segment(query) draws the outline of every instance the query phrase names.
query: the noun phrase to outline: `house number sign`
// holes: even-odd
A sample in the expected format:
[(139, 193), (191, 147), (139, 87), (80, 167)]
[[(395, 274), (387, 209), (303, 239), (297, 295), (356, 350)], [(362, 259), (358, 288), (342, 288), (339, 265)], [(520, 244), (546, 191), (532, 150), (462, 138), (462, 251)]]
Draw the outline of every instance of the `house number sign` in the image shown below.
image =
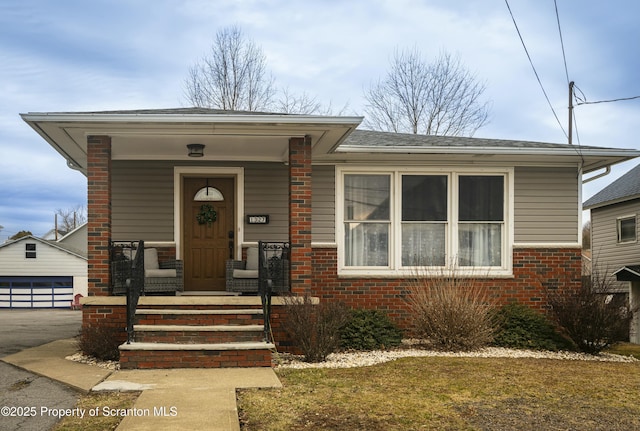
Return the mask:
[(269, 215), (247, 215), (247, 223), (250, 224), (268, 224), (269, 222)]

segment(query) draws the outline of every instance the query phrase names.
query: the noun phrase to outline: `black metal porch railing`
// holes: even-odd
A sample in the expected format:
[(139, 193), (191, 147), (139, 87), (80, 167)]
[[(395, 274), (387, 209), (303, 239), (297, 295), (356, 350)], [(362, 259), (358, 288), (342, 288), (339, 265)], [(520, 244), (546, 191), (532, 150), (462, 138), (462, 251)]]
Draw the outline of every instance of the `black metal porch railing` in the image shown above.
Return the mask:
[(272, 341), (271, 332), (271, 300), (274, 291), (279, 292), (284, 292), (288, 290), (289, 282), (289, 270), (290, 246), (288, 242), (267, 242), (259, 241), (259, 274), (258, 287), (263, 309), (264, 323), (264, 340), (268, 342)]
[(114, 292), (120, 289), (126, 289), (126, 322), (127, 344), (132, 343), (134, 336), (134, 331), (135, 313), (140, 295), (144, 295), (144, 241), (140, 241), (111, 243), (111, 273), (112, 287)]

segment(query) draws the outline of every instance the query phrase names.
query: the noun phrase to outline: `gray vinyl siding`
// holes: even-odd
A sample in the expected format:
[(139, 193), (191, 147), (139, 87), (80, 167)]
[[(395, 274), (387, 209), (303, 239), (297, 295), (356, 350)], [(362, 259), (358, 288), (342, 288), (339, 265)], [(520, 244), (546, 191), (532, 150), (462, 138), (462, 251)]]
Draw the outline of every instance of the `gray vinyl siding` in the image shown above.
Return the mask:
[(112, 161), (112, 236), (114, 240), (134, 240), (143, 239), (147, 241), (174, 241), (173, 228), (173, 206), (174, 202), (173, 189), (173, 165), (169, 162), (118, 161)]
[(288, 219), (289, 204), (288, 200), (289, 184), (289, 173), (288, 166), (282, 164), (266, 163), (252, 163), (245, 166), (245, 203), (245, 214), (250, 215), (269, 215), (269, 224), (263, 225), (251, 225), (244, 223), (244, 240), (248, 242), (255, 242), (260, 240), (271, 241), (288, 241)]
[(570, 168), (516, 167), (514, 182), (514, 243), (577, 243), (579, 230), (578, 176), (577, 169)]
[[(602, 276), (609, 275), (624, 265), (640, 265), (640, 242), (618, 244), (617, 238), (617, 220), (621, 217), (640, 214), (640, 199), (591, 210), (592, 259), (593, 273)], [(628, 283), (615, 283), (614, 290), (628, 291)], [(636, 236), (638, 236), (638, 218), (636, 218)]]
[(312, 241), (320, 243), (335, 243), (335, 238), (335, 166), (313, 166), (312, 181)]
[[(288, 167), (280, 164), (250, 164), (245, 167), (245, 211), (247, 215), (254, 214), (268, 214), (270, 218), (269, 225), (251, 225), (245, 224), (245, 241), (250, 242), (261, 240), (288, 240), (288, 220), (289, 203), (288, 199), (289, 183), (289, 174)], [(312, 242), (335, 242), (335, 168), (331, 166), (313, 166), (312, 173)]]
[[(112, 228), (114, 240), (173, 241), (174, 213), (173, 162), (163, 161), (112, 161)], [(543, 168), (517, 167), (515, 171), (514, 210), (515, 230), (515, 243), (551, 243), (578, 242), (578, 195), (577, 172), (569, 168)], [(244, 240), (251, 243), (260, 240), (286, 240), (288, 236), (288, 165), (274, 163), (248, 163), (243, 165), (245, 172), (245, 214), (267, 214), (271, 218), (268, 225), (244, 225)], [(335, 243), (335, 166), (314, 166), (312, 176), (313, 192), (312, 242)], [(219, 164), (219, 166), (239, 166), (235, 164)]]

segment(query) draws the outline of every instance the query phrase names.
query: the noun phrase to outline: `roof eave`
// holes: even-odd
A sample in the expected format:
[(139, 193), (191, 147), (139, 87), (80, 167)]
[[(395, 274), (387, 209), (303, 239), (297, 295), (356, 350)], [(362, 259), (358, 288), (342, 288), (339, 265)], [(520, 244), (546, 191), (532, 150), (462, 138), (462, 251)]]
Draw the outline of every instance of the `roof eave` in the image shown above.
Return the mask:
[(635, 195), (627, 196), (616, 199), (600, 202), (594, 204), (588, 205), (584, 205), (583, 208), (585, 210), (590, 210), (597, 209), (603, 207), (619, 204), (627, 202), (634, 200), (640, 199), (640, 193)]
[(356, 128), (362, 121), (364, 117), (354, 116), (323, 116), (309, 115), (259, 114), (180, 114), (176, 113), (168, 114), (148, 114), (136, 113), (132, 114), (116, 113), (60, 113), (31, 112), (19, 114), (26, 123), (35, 122), (85, 122), (89, 123), (102, 122), (108, 123), (121, 122), (160, 123), (210, 123), (243, 124), (274, 124), (299, 125), (311, 124), (326, 125), (330, 124), (341, 125), (352, 125)]

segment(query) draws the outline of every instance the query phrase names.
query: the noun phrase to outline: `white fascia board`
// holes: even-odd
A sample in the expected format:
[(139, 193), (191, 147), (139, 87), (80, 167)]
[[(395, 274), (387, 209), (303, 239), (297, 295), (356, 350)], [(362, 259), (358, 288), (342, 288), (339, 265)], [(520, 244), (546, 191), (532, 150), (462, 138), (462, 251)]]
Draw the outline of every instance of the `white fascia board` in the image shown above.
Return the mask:
[(130, 114), (104, 113), (35, 113), (20, 114), (23, 119), (28, 122), (121, 122), (166, 123), (173, 123), (177, 121), (185, 123), (213, 123), (270, 124), (306, 125), (310, 124), (325, 125), (350, 125), (355, 127), (362, 122), (363, 117), (357, 117), (298, 115), (290, 115), (268, 114), (264, 115), (248, 114), (244, 115), (232, 114)]
[(515, 154), (538, 155), (547, 155), (551, 153), (559, 155), (577, 156), (581, 155), (596, 156), (611, 156), (636, 157), (640, 156), (640, 151), (629, 149), (587, 148), (582, 147), (568, 148), (554, 148), (502, 147), (450, 147), (446, 146), (432, 147), (406, 146), (357, 146), (343, 145), (335, 152), (338, 153), (346, 152), (351, 153), (392, 153), (439, 154), (485, 154), (498, 155), (502, 154), (509, 155)]

